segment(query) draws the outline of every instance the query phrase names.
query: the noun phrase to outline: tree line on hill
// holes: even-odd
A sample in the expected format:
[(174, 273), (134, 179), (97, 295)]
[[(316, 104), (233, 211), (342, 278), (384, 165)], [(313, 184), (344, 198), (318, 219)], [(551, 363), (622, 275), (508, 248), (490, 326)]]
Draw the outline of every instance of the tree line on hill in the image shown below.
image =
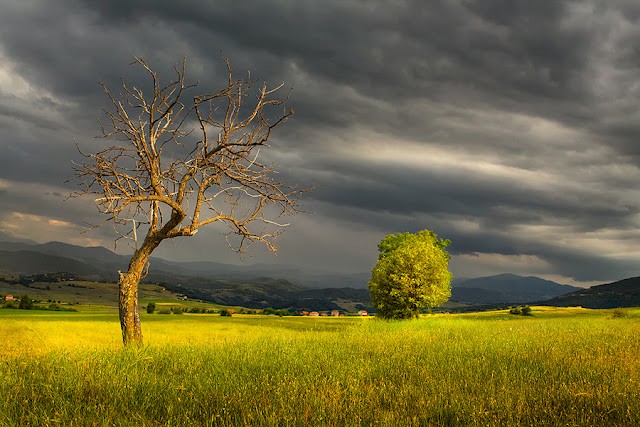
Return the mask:
[(61, 301), (52, 301), (50, 300), (46, 302), (34, 300), (27, 295), (23, 295), (15, 298), (13, 295), (0, 295), (0, 301), (2, 304), (0, 308), (8, 309), (31, 310), (67, 311), (71, 311), (73, 312), (77, 311), (75, 308), (62, 306)]

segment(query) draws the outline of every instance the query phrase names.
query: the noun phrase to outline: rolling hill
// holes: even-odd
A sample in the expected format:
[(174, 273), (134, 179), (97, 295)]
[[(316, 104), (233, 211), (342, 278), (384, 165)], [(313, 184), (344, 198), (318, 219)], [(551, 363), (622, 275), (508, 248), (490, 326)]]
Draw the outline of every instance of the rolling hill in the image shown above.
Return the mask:
[(0, 271), (10, 273), (27, 274), (69, 272), (88, 277), (94, 277), (99, 275), (99, 269), (85, 262), (65, 257), (32, 251), (25, 250), (11, 251), (4, 251), (0, 250)]
[(461, 280), (453, 283), (451, 300), (473, 304), (500, 304), (511, 303), (515, 304), (528, 303), (536, 301), (543, 301), (581, 289), (573, 286), (559, 284), (555, 282), (531, 276), (527, 277), (511, 274), (502, 274), (492, 276)]
[[(362, 281), (361, 275), (319, 274), (306, 274), (300, 270), (265, 266), (239, 266), (210, 262), (174, 262), (152, 257), (150, 272), (143, 282), (160, 284), (174, 293), (223, 305), (236, 305), (251, 308), (286, 308), (297, 310), (319, 311), (359, 307), (371, 310), (368, 289), (356, 289), (346, 285)], [(33, 244), (17, 242), (0, 242), (0, 273), (27, 275), (64, 272), (71, 273), (81, 279), (114, 282), (117, 278), (117, 271), (126, 269), (128, 257), (117, 254), (102, 247), (82, 247), (59, 242), (51, 242), (44, 244)], [(313, 289), (305, 286), (313, 283), (318, 287)], [(294, 277), (295, 284), (290, 280), (286, 276)]]
[(544, 301), (544, 305), (557, 306), (579, 306), (587, 308), (612, 308), (640, 306), (640, 277), (633, 277), (611, 283), (594, 286), (573, 292)]
[[(207, 261), (178, 262), (152, 257), (148, 280), (172, 283), (182, 283), (192, 278), (199, 278), (233, 280), (252, 280), (257, 277), (283, 278), (306, 288), (326, 288), (330, 287), (341, 288), (345, 287), (366, 289), (369, 273), (343, 273), (308, 271), (292, 266), (277, 266), (261, 264), (234, 265)], [(51, 242), (43, 244), (33, 244), (21, 242), (0, 242), (0, 251), (9, 252), (26, 251), (67, 258), (81, 263), (88, 264), (91, 268), (76, 266), (84, 271), (90, 270), (102, 280), (117, 280), (117, 270), (126, 270), (130, 257), (117, 254), (103, 247), (84, 247), (58, 242)], [(37, 272), (39, 268), (48, 273), (50, 267), (37, 259), (30, 259), (29, 264), (29, 272)], [(2, 255), (0, 255), (0, 267), (2, 264)], [(23, 272), (6, 270), (8, 272)], [(7, 266), (12, 266), (8, 261)]]

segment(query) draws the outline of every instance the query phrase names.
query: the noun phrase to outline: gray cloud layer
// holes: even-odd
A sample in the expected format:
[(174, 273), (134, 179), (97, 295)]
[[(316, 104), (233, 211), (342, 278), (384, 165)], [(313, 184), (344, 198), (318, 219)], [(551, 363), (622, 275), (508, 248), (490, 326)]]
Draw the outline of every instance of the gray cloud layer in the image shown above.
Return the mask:
[[(296, 116), (276, 135), (269, 157), (278, 163), (288, 181), (318, 187), (306, 200), (315, 215), (294, 219), (277, 262), (364, 271), (376, 260), (376, 244), (386, 233), (429, 228), (452, 240), (454, 274), (461, 276), (510, 271), (581, 281), (603, 281), (638, 274), (638, 168), (640, 124), (639, 95), (640, 6), (634, 1), (431, 1), (299, 1), (295, 2), (109, 1), (68, 0), (55, 3), (35, 0), (4, 3), (0, 24), (0, 122), (2, 126), (0, 168), (0, 231), (38, 240), (44, 237), (83, 242), (73, 227), (97, 221), (89, 202), (56, 203), (52, 194), (67, 192), (75, 139), (87, 148), (98, 131), (97, 119), (105, 102), (96, 80), (116, 87), (120, 78), (137, 79), (136, 72), (127, 65), (135, 55), (146, 57), (162, 74), (188, 52), (191, 75), (203, 87), (216, 87), (216, 80), (224, 76), (219, 52), (229, 57), (237, 71), (250, 70), (261, 79), (292, 85)], [(177, 242), (178, 254), (162, 247), (162, 255), (233, 261), (214, 228), (192, 242)], [(96, 243), (107, 242), (111, 230), (107, 227), (90, 234)], [(257, 249), (255, 260), (273, 262)]]

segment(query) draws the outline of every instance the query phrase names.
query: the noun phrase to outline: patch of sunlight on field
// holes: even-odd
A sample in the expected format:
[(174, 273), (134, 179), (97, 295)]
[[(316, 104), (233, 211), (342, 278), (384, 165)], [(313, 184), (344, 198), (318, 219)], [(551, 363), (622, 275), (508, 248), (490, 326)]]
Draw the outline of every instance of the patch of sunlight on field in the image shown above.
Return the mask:
[(4, 337), (0, 344), (0, 355), (7, 357), (41, 355), (54, 351), (79, 351), (93, 349), (112, 349), (121, 347), (121, 336), (117, 314), (45, 312), (33, 312), (27, 313), (14, 310), (0, 310), (0, 336)]
[(143, 333), (146, 344), (152, 346), (179, 346), (183, 345), (198, 346), (222, 346), (254, 339), (258, 337), (289, 336), (302, 336), (314, 331), (318, 333), (344, 329), (345, 327), (361, 320), (357, 318), (337, 319), (329, 318), (285, 317), (254, 315), (235, 315), (231, 317), (225, 317), (214, 315), (187, 314), (179, 316), (171, 315), (153, 315), (143, 317)]
[[(218, 315), (187, 314), (181, 315), (166, 315), (142, 313), (142, 329), (145, 346), (161, 347), (168, 346), (185, 346), (212, 347), (229, 345), (258, 337), (283, 336), (300, 336), (311, 331), (321, 332), (340, 330), (351, 324), (364, 321), (359, 318), (329, 318), (285, 317), (253, 315), (235, 315), (231, 317), (222, 317)], [(61, 312), (47, 312), (8, 310), (0, 310), (0, 335), (5, 339), (0, 344), (0, 356), (9, 357), (41, 355), (52, 352), (70, 352), (121, 348), (121, 334), (117, 312), (90, 310), (75, 313)]]

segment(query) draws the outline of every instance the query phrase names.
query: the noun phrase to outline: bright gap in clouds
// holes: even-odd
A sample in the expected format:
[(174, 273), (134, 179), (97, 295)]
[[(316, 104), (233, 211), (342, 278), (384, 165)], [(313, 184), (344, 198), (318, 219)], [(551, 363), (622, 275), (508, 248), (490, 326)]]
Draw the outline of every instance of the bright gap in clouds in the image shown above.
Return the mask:
[(87, 246), (102, 246), (105, 242), (99, 239), (93, 238), (82, 233), (83, 229), (75, 224), (70, 222), (45, 216), (19, 212), (4, 212), (0, 218), (0, 232), (4, 233), (16, 239), (34, 240), (38, 243), (46, 243), (52, 241), (60, 241), (72, 244)]
[(23, 75), (17, 70), (17, 66), (10, 61), (0, 48), (0, 95), (10, 96), (30, 104), (39, 100), (46, 100), (56, 105), (63, 106), (71, 106), (71, 103), (55, 95), (51, 92), (41, 87), (37, 87), (23, 77)]

